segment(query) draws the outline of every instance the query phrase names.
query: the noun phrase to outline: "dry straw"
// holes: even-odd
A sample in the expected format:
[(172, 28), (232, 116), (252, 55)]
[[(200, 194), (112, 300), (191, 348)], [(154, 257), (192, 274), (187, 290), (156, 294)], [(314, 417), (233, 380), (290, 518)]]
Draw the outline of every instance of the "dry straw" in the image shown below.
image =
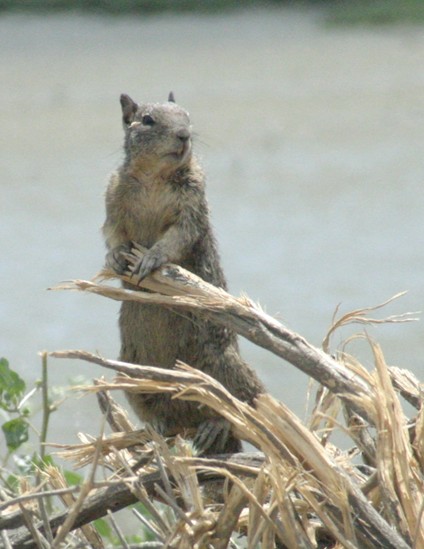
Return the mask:
[[(366, 548), (419, 549), (424, 547), (424, 441), (423, 387), (410, 372), (387, 366), (381, 348), (367, 337), (376, 368), (371, 373), (346, 351), (350, 344), (330, 355), (331, 336), (342, 327), (353, 323), (370, 324), (384, 322), (368, 316), (384, 305), (355, 311), (334, 320), (320, 350), (270, 317), (246, 298), (237, 299), (176, 266), (165, 266), (141, 283), (152, 292), (132, 291), (111, 286), (103, 281), (74, 281), (55, 288), (95, 293), (115, 300), (131, 300), (189, 311), (224, 324), (308, 374), (318, 383), (316, 402), (308, 421), (304, 423), (286, 406), (267, 394), (260, 397), (253, 408), (235, 398), (215, 380), (185, 364), (177, 364), (174, 370), (122, 363), (79, 351), (54, 352), (53, 357), (82, 359), (116, 371), (116, 377), (112, 381), (99, 380), (81, 391), (96, 393), (112, 434), (96, 437), (82, 436), (81, 444), (61, 448), (61, 455), (72, 461), (75, 467), (90, 465), (90, 472), (79, 493), (62, 496), (67, 510), (49, 519), (53, 540), (49, 546), (57, 547), (64, 538), (70, 545), (84, 542), (95, 548), (104, 544), (88, 526), (94, 519), (138, 501), (144, 503), (146, 515), (136, 515), (155, 540), (145, 547), (223, 549), (227, 547), (268, 548)], [(113, 390), (170, 394), (174, 398), (196, 401), (212, 408), (231, 423), (236, 435), (252, 443), (259, 452), (206, 458), (196, 457), (188, 441), (192, 433), (167, 433), (167, 440), (152, 432), (136, 431), (111, 395)], [(12, 547), (43, 547), (47, 526), (32, 519), (31, 526), (13, 532), (7, 522), (6, 508), (0, 507), (0, 528), (4, 527)], [(67, 488), (64, 480), (55, 468), (43, 471), (45, 482), (52, 491)], [(335, 429), (344, 432), (343, 445), (352, 447), (346, 451), (329, 441)], [(21, 525), (28, 521), (27, 506), (42, 494), (38, 493), (21, 503)], [(400, 399), (404, 398), (417, 409), (417, 416), (407, 419)], [(390, 323), (411, 320), (411, 314), (384, 319)], [(125, 541), (116, 522), (111, 522), (124, 547)], [(130, 259), (134, 262), (143, 251), (137, 248)]]

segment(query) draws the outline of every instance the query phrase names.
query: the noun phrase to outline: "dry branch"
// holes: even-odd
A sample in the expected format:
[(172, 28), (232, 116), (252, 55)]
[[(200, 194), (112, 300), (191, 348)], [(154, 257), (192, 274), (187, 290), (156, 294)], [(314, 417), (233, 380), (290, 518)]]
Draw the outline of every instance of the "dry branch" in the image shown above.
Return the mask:
[[(371, 373), (346, 353), (339, 353), (336, 360), (330, 356), (329, 343), (334, 331), (350, 322), (365, 324), (383, 322), (366, 316), (376, 308), (360, 309), (335, 320), (324, 342), (326, 352), (321, 351), (265, 313), (246, 298), (236, 298), (176, 266), (167, 265), (141, 282), (149, 292), (126, 290), (101, 283), (77, 280), (57, 287), (94, 293), (118, 300), (131, 300), (189, 311), (230, 327), (251, 341), (283, 358), (325, 386), (307, 428), (286, 406), (263, 394), (252, 407), (236, 399), (212, 377), (181, 363), (171, 370), (114, 361), (79, 351), (56, 352), (52, 356), (87, 360), (118, 372), (114, 381), (97, 380), (93, 386), (80, 389), (98, 394), (100, 407), (113, 432), (109, 437), (84, 437), (82, 444), (64, 450), (63, 454), (77, 465), (99, 463), (112, 474), (102, 486), (92, 478), (83, 486), (89, 496), (74, 498), (72, 520), (68, 510), (51, 518), (48, 525), (25, 512), (17, 516), (0, 516), (0, 529), (21, 528), (4, 538), (12, 547), (32, 548), (44, 543), (44, 532), (47, 525), (58, 543), (61, 531), (73, 530), (137, 501), (143, 502), (151, 515), (142, 519), (161, 544), (171, 549), (225, 548), (233, 532), (244, 532), (249, 549), (261, 544), (265, 547), (283, 546), (288, 548), (345, 547), (349, 549), (416, 549), (424, 543), (423, 510), (424, 414), (422, 385), (407, 372), (388, 368), (378, 346), (370, 342), (375, 357), (376, 371)], [(198, 458), (191, 456), (187, 444), (177, 439), (171, 452), (165, 441), (155, 434), (150, 442), (145, 431), (136, 432), (108, 392), (117, 389), (149, 393), (168, 393), (174, 398), (191, 400), (212, 408), (230, 422), (236, 435), (255, 444), (263, 454)], [(344, 402), (347, 421), (345, 431), (366, 455), (365, 468), (354, 465), (353, 457), (359, 452), (341, 451), (329, 442), (329, 436), (337, 425), (338, 397)], [(409, 436), (409, 424), (403, 412), (396, 389), (420, 410), (414, 422), (414, 437)], [(166, 503), (173, 518), (164, 518), (152, 503), (155, 499)], [(389, 322), (409, 320), (408, 314), (389, 318)], [(136, 250), (127, 257), (134, 263), (143, 250)], [(322, 422), (327, 430), (321, 437), (317, 434)], [(211, 505), (207, 497), (220, 497)], [(83, 534), (90, 537), (94, 533), (85, 528)], [(223, 478), (228, 486), (228, 494), (223, 488)], [(225, 505), (218, 503), (225, 496)]]
[[(152, 292), (144, 292), (119, 288), (91, 281), (77, 280), (57, 286), (54, 290), (78, 290), (96, 294), (120, 301), (130, 300), (142, 303), (152, 303), (175, 309), (182, 309), (207, 316), (215, 322), (226, 325), (255, 344), (268, 350), (290, 363), (326, 387), (338, 396), (367, 421), (374, 424), (373, 394), (365, 379), (308, 342), (298, 334), (288, 329), (263, 311), (246, 298), (235, 298), (226, 292), (207, 283), (192, 273), (174, 265), (166, 265), (141, 282), (140, 286)], [(104, 276), (112, 277), (111, 273), (103, 273)], [(123, 277), (126, 281), (131, 282), (130, 277)]]
[(424, 401), (424, 384), (420, 383), (419, 381), (413, 373), (407, 370), (395, 367), (390, 367), (389, 372), (393, 385), (408, 402), (418, 410), (420, 410), (421, 406)]
[[(339, 526), (334, 531), (341, 539), (359, 536), (362, 547), (376, 547), (396, 549), (407, 549), (408, 545), (377, 512), (361, 491), (356, 481), (326, 453), (317, 439), (296, 417), (288, 408), (267, 394), (258, 398), (255, 409), (239, 401), (215, 380), (202, 372), (185, 366), (183, 371), (178, 368), (173, 370), (134, 365), (116, 361), (109, 361), (95, 355), (74, 351), (70, 352), (52, 353), (55, 357), (84, 359), (118, 371), (119, 375), (114, 383), (107, 384), (103, 383), (81, 388), (87, 391), (122, 389), (148, 393), (163, 392), (174, 394), (177, 398), (193, 400), (209, 406), (229, 420), (240, 438), (249, 439), (257, 445), (277, 468), (283, 467), (302, 477), (307, 470), (308, 485), (299, 488), (308, 501), (316, 500), (316, 508), (325, 504), (327, 516)], [(245, 496), (234, 492), (236, 512)], [(236, 520), (235, 515), (225, 515), (227, 522), (231, 518)], [(275, 493), (286, 493), (280, 487)], [(282, 508), (287, 508), (287, 502), (283, 502)], [(405, 537), (409, 530), (405, 528)]]
[[(73, 524), (73, 528), (79, 528), (93, 521), (106, 515), (108, 509), (115, 512), (137, 502), (136, 490), (130, 486), (129, 481), (136, 484), (140, 483), (150, 499), (157, 497), (156, 489), (157, 485), (164, 487), (160, 472), (156, 471), (151, 473), (112, 483), (107, 487), (95, 489), (85, 500)], [(260, 454), (237, 454), (233, 456), (213, 456), (209, 459), (193, 458), (187, 461), (193, 466), (199, 468), (198, 478), (201, 483), (222, 478), (222, 475), (211, 473), (211, 467), (218, 467), (223, 470), (227, 469), (239, 475), (242, 470), (245, 475), (251, 475), (253, 470), (258, 470), (264, 459)], [(37, 546), (25, 527), (17, 530), (14, 534), (9, 536), (14, 549), (32, 549)], [(23, 525), (24, 518), (21, 514), (18, 521), (15, 516), (13, 520), (5, 518), (0, 520), (0, 530), (17, 529), (18, 524)], [(68, 510), (56, 515), (50, 519), (51, 530), (55, 534), (68, 516)], [(44, 528), (40, 522), (37, 527), (43, 534)]]

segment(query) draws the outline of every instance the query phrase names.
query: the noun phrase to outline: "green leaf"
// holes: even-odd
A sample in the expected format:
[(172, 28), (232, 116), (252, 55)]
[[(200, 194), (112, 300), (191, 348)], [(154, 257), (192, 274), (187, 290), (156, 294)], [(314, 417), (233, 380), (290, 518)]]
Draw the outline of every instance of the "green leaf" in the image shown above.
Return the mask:
[(12, 474), (11, 474), (7, 477), (6, 482), (6, 484), (10, 491), (11, 490), (14, 494), (18, 494), (20, 485), (20, 480), (19, 476)]
[(35, 454), (32, 460), (34, 466), (42, 470), (43, 470), (49, 465), (53, 466), (55, 465), (54, 461), (53, 456), (49, 455), (46, 455), (42, 458), (38, 455)]
[(100, 518), (93, 521), (93, 522), (96, 529), (100, 536), (101, 536), (110, 540), (112, 536), (112, 530), (111, 528), (105, 519)]
[(6, 439), (6, 443), (10, 451), (14, 451), (22, 444), (28, 440), (28, 424), (24, 419), (20, 418), (16, 418), (6, 422), (2, 425), (2, 429)]
[(55, 465), (54, 461), (53, 456), (49, 455), (45, 455), (43, 458), (41, 463), (45, 466), (55, 466)]
[(142, 536), (135, 534), (133, 535), (126, 536), (126, 540), (132, 544), (140, 544), (145, 541), (151, 541), (155, 541), (156, 538), (152, 537), (152, 539), (147, 540), (146, 537), (147, 536)]
[(131, 506), (134, 508), (147, 519), (151, 519), (152, 517), (151, 513), (150, 512), (141, 501), (136, 503)]
[(63, 474), (69, 486), (74, 486), (81, 485), (83, 481), (83, 476), (79, 474), (72, 471), (67, 470), (63, 470)]
[(17, 373), (10, 369), (8, 361), (4, 358), (0, 358), (0, 407), (7, 408), (9, 403), (13, 400), (16, 404), (25, 391), (26, 385), (22, 378)]

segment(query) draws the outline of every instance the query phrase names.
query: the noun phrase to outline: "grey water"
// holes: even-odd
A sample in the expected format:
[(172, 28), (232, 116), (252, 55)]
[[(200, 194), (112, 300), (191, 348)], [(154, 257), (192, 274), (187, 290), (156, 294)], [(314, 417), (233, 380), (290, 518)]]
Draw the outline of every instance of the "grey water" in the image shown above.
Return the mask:
[[(115, 359), (119, 350), (117, 315), (119, 304), (96, 296), (47, 291), (48, 287), (73, 278), (91, 278), (102, 266), (105, 251), (100, 232), (104, 214), (103, 195), (109, 173), (120, 164), (122, 140), (119, 95), (122, 91), (141, 101), (163, 101), (172, 89), (178, 102), (190, 111), (196, 134), (195, 147), (208, 176), (208, 194), (222, 258), (232, 293), (244, 293), (292, 329), (319, 347), (338, 304), (341, 312), (377, 304), (405, 289), (408, 293), (374, 317), (424, 310), (424, 189), (424, 27), (398, 26), (379, 28), (327, 27), (319, 10), (272, 9), (244, 11), (214, 16), (99, 17), (2, 15), (0, 19), (1, 177), (0, 225), (2, 249), (0, 296), (0, 352), (29, 383), (40, 377), (39, 350), (84, 349)], [(243, 341), (243, 355), (257, 369), (272, 393), (303, 417), (309, 380), (291, 365)], [(368, 335), (380, 342), (388, 363), (408, 368), (423, 378), (423, 324), (419, 322), (365, 328)], [(96, 433), (100, 424), (94, 397), (74, 397), (52, 419), (51, 440), (73, 442), (77, 431)], [(111, 374), (87, 363), (49, 359), (50, 386), (62, 386), (81, 376), (85, 379)], [(365, 341), (352, 346), (368, 368), (374, 367)], [(334, 337), (333, 350), (347, 336), (365, 329), (358, 325)]]

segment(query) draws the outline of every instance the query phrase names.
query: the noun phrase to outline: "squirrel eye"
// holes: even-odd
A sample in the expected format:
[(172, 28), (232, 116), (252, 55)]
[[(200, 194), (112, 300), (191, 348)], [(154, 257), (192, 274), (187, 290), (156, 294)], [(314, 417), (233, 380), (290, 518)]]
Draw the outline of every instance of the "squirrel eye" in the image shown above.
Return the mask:
[(151, 115), (147, 114), (142, 117), (142, 124), (148, 126), (152, 126), (155, 124), (155, 120), (153, 119)]

